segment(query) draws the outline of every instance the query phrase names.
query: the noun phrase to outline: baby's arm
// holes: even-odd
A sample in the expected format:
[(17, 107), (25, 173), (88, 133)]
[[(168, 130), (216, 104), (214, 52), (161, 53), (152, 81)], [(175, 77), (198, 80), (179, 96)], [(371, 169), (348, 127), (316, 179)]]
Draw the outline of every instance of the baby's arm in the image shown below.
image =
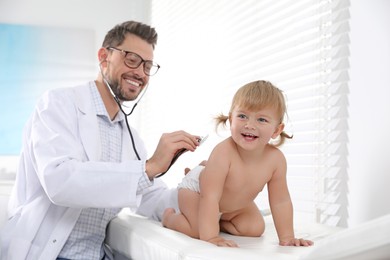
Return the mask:
[(268, 184), (269, 200), (272, 214), (275, 225), (276, 230), (279, 238), (279, 244), (283, 246), (309, 246), (313, 244), (313, 242), (309, 240), (295, 238), (293, 227), (293, 207), (289, 193), (287, 185), (286, 176), (286, 161), (283, 155), (280, 153), (278, 157), (278, 166)]
[(228, 155), (228, 151), (222, 148), (219, 144), (212, 152), (204, 170), (203, 171), (200, 178), (200, 190), (199, 213), (199, 231), (200, 239), (204, 240), (219, 246), (235, 247), (237, 246), (235, 242), (230, 240), (226, 240), (219, 236), (220, 229), (219, 224), (219, 202), (222, 196), (224, 183), (229, 170)]

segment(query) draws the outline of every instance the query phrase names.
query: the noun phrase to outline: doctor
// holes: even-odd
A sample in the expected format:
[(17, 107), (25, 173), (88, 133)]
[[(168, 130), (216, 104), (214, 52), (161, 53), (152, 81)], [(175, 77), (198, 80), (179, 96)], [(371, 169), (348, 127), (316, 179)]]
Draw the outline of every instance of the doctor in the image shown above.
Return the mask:
[(98, 53), (100, 72), (96, 80), (77, 87), (50, 90), (40, 99), (32, 116), (27, 123), (24, 133), (24, 141), (15, 185), (9, 207), (9, 219), (1, 235), (1, 259), (8, 260), (20, 259), (42, 260), (67, 259), (111, 259), (109, 248), (104, 243), (106, 227), (110, 220), (124, 207), (130, 207), (149, 217), (160, 218), (163, 209), (177, 203), (177, 198), (156, 176), (166, 171), (175, 153), (182, 148), (194, 151), (199, 144), (197, 136), (181, 131), (163, 134), (153, 155), (148, 158), (143, 143), (136, 131), (128, 125), (127, 118), (121, 111), (121, 102), (135, 100), (147, 86), (150, 77), (156, 73), (159, 67), (153, 60), (153, 53), (157, 40), (157, 32), (147, 25), (132, 21), (128, 21), (116, 26), (108, 32)]

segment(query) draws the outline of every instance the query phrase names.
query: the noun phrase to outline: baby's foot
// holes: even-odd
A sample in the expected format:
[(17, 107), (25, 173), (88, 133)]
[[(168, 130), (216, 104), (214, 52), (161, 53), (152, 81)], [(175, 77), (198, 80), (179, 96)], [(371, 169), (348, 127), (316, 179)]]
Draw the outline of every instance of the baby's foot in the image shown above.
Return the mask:
[(169, 217), (176, 213), (175, 209), (173, 208), (167, 208), (166, 210), (165, 208), (162, 218), (162, 225), (165, 227), (167, 227), (167, 224)]

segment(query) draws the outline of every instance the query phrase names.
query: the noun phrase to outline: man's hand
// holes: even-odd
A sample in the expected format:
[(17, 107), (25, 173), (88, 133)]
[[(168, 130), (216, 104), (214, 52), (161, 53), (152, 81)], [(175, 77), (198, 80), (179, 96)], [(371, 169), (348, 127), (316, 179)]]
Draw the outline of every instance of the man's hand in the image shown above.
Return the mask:
[(294, 238), (288, 241), (281, 241), (280, 240), (279, 245), (284, 246), (306, 246), (304, 247), (310, 246), (314, 244), (313, 241), (309, 240), (301, 239), (303, 238), (297, 239), (299, 238)]
[(152, 157), (147, 160), (146, 165), (146, 172), (150, 179), (154, 178), (157, 175), (167, 170), (174, 156), (180, 149), (184, 148), (190, 151), (194, 151), (199, 144), (200, 136), (191, 135), (183, 131), (175, 131), (177, 132), (167, 133), (163, 134), (160, 139), (156, 149)]

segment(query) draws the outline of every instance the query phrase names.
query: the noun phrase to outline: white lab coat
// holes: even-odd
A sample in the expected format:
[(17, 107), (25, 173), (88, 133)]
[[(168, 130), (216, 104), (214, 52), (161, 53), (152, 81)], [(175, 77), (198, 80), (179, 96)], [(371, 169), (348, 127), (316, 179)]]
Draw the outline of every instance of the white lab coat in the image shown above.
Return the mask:
[(97, 118), (89, 87), (96, 84), (92, 81), (87, 84), (73, 88), (61, 89), (55, 89), (45, 93), (39, 101), (33, 114), (26, 126), (24, 134), (24, 142), (14, 189), (10, 199), (9, 210), (10, 219), (2, 231), (2, 247), (0, 259), (4, 260), (41, 259), (48, 260), (56, 258), (65, 243), (79, 216), (82, 208), (91, 207), (120, 208), (124, 207), (137, 208), (142, 200), (141, 213), (147, 216), (159, 219), (164, 208), (170, 206), (177, 206), (177, 196), (168, 190), (160, 180), (156, 180), (152, 187), (145, 189), (143, 197), (136, 194), (138, 182), (145, 169), (146, 150), (143, 143), (134, 129), (132, 129), (137, 149), (142, 160), (137, 160), (133, 150), (127, 129), (123, 130), (122, 163), (99, 162), (101, 151)]

